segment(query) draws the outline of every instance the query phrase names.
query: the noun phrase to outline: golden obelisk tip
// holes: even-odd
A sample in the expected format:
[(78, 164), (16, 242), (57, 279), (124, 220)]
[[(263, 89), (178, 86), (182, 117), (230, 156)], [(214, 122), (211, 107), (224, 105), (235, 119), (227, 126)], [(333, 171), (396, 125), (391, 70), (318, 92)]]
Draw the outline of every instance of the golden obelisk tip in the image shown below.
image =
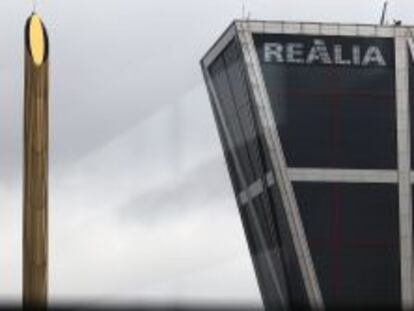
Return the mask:
[(44, 62), (46, 54), (46, 38), (44, 28), (41, 20), (39, 16), (35, 13), (30, 17), (29, 24), (29, 44), (31, 55), (35, 64), (39, 66)]

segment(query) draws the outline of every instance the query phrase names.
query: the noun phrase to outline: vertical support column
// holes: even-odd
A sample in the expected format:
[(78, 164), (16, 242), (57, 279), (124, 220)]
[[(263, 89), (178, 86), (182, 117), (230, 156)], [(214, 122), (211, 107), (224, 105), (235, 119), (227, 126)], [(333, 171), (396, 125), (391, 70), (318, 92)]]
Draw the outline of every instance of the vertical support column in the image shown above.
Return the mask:
[(395, 39), (396, 75), (397, 127), (398, 155), (398, 172), (399, 194), (399, 217), (400, 239), (401, 289), (403, 309), (412, 309), (413, 305), (412, 262), (413, 258), (412, 245), (412, 198), (410, 178), (410, 145), (409, 92), (409, 70), (408, 72), (409, 59), (407, 41), (405, 34), (406, 30), (402, 28), (397, 29), (397, 35)]
[(47, 34), (43, 24), (37, 15), (31, 15), (27, 21), (25, 32), (25, 79), (24, 102), (24, 161), (23, 236), (23, 304), (25, 308), (29, 307), (45, 308), (47, 304), (48, 256), (48, 49)]
[(322, 310), (325, 308), (323, 299), (306, 236), (291, 182), (288, 175), (287, 166), (285, 161), (275, 120), (272, 111), (270, 100), (268, 96), (263, 76), (261, 72), (259, 59), (255, 50), (252, 33), (248, 28), (248, 22), (237, 22), (239, 38), (243, 52), (245, 62), (254, 96), (259, 118), (264, 134), (270, 154), (270, 159), (272, 164), (276, 182), (280, 188), (281, 195), (284, 207), (288, 220), (289, 228), (291, 232), (295, 249), (304, 281), (311, 308), (315, 310)]
[[(288, 310), (289, 304), (286, 294), (281, 283), (282, 278), (274, 268), (275, 264), (269, 251), (263, 252), (261, 260), (266, 267), (267, 276), (269, 281), (269, 286), (273, 287), (276, 290), (272, 296), (266, 296), (262, 291), (262, 296), (266, 308), (281, 310)], [(206, 82), (211, 99), (217, 114), (217, 120), (221, 125), (223, 132), (220, 134), (227, 143), (231, 151), (231, 156), (233, 160), (239, 181), (243, 189), (248, 189), (248, 185), (239, 159), (234, 151), (235, 150), (234, 143), (227, 125), (223, 111), (220, 105), (219, 97), (216, 93), (213, 83), (206, 67), (205, 66), (204, 73)], [(266, 236), (260, 223), (258, 215), (254, 205), (253, 204), (253, 199), (249, 191), (246, 191), (246, 206), (242, 207), (248, 210), (252, 218), (251, 226), (257, 230), (257, 238), (258, 244), (262, 246), (267, 245)], [(256, 275), (257, 274), (264, 273), (255, 265)], [(259, 287), (261, 285), (259, 279)], [(254, 263), (255, 260), (252, 258)]]

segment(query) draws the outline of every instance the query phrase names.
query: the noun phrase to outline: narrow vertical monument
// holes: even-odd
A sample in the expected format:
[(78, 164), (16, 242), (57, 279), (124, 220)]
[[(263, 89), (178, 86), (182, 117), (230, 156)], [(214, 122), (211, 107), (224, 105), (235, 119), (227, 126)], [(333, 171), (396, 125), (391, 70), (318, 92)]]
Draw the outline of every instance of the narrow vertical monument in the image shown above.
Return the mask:
[(25, 64), (24, 107), (24, 195), (23, 202), (24, 206), (23, 215), (23, 306), (28, 307), (46, 307), (47, 303), (48, 265), (48, 66), (49, 49), (47, 32), (44, 25), (38, 15), (32, 14), (27, 21), (25, 29)]

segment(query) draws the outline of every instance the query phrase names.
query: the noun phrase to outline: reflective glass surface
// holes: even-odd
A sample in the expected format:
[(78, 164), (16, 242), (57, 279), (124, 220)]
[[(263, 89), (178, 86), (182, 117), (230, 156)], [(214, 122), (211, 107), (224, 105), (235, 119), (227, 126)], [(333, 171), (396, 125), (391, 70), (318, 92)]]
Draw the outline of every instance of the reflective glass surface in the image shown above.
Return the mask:
[[(212, 80), (213, 89), (209, 91), (215, 93), (216, 97), (212, 96), (213, 100), (213, 109), (224, 149), (227, 163), (237, 198), (243, 189), (243, 183), (247, 186), (259, 180), (263, 180), (270, 168), (263, 142), (262, 132), (255, 117), (250, 87), (247, 81), (247, 76), (241, 55), (240, 47), (237, 41), (232, 41), (219, 57), (215, 60), (208, 70)], [(263, 299), (265, 305), (275, 309), (290, 303), (288, 297), (290, 290), (287, 285), (282, 253), (280, 245), (281, 241), (273, 203), (268, 195), (264, 195), (255, 198), (250, 204), (244, 204), (239, 201), (239, 209)]]
[[(411, 123), (410, 121), (411, 129), (411, 148), (413, 148), (414, 144), (414, 122), (413, 124), (414, 116), (414, 61), (412, 53), (411, 54), (410, 50), (408, 51), (409, 57), (409, 64), (408, 68), (409, 72), (409, 91), (410, 111), (410, 117)], [(411, 168), (413, 168), (414, 166), (414, 154), (412, 151), (411, 153)]]
[(254, 38), (263, 73), (288, 165), (292, 167), (355, 168), (387, 169), (396, 167), (396, 136), (394, 47), (392, 39), (338, 37), (321, 37), (286, 35), (255, 35)]
[(340, 306), (355, 307), (380, 306), (399, 306), (400, 292), (399, 236), (398, 221), (398, 186), (391, 184), (344, 184), (310, 183), (294, 183), (294, 188), (315, 267), (326, 305), (330, 307)]

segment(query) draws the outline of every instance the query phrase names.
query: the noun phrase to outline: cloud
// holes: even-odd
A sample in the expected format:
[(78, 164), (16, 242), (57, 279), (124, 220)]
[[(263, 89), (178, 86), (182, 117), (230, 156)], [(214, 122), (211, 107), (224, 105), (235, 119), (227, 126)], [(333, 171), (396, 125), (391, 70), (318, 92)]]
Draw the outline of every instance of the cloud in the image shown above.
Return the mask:
[[(201, 208), (190, 210), (174, 218), (165, 218), (155, 224), (139, 222), (134, 223), (122, 221), (112, 212), (101, 212), (92, 210), (67, 220), (63, 211), (54, 213), (51, 231), (51, 262), (53, 269), (51, 275), (51, 294), (54, 301), (77, 300), (88, 301), (94, 299), (105, 300), (116, 299), (120, 301), (125, 299), (139, 301), (154, 298), (192, 301), (208, 297), (210, 300), (233, 301), (243, 297), (247, 300), (258, 303), (258, 294), (250, 259), (246, 254), (247, 250), (244, 241), (240, 238), (242, 231), (236, 209), (230, 209), (229, 206), (234, 207), (234, 203), (230, 200), (219, 203), (219, 208), (206, 205)], [(238, 268), (229, 270), (227, 274), (235, 273), (226, 280), (211, 278), (211, 282), (197, 278), (207, 270), (214, 274), (228, 266), (228, 262), (239, 262)], [(240, 287), (239, 283), (241, 279), (248, 281), (242, 286), (245, 290), (243, 295), (234, 291), (233, 286)]]
[[(142, 194), (135, 195), (127, 200), (124, 206), (119, 209), (120, 216), (131, 221), (139, 223), (147, 221), (159, 221), (165, 217), (178, 217), (184, 212), (194, 209), (202, 209), (206, 206), (217, 207), (214, 211), (220, 213), (220, 203), (227, 199), (231, 199), (231, 190), (223, 159), (221, 158), (214, 158), (208, 162), (201, 164), (194, 171), (168, 181)], [(237, 209), (234, 203), (232, 208)]]
[[(51, 81), (50, 114), (51, 118), (50, 183), (50, 288), (53, 301), (94, 299), (131, 301), (149, 298), (159, 300), (237, 300), (258, 303), (260, 299), (246, 243), (200, 71), (199, 60), (232, 20), (241, 17), (243, 2), (254, 19), (360, 22), (376, 23), (379, 19), (382, 0), (371, 1), (341, 0), (336, 1), (210, 0), (147, 1), (125, 0), (87, 0), (59, 1), (39, 1), (39, 10), (47, 25), (51, 41)], [(30, 1), (1, 0), (0, 7), (2, 13), (0, 39), (2, 48), (0, 62), (0, 202), (0, 276), (0, 298), (21, 299), (21, 232), (23, 41), (23, 24), (31, 9)], [(391, 5), (390, 14), (411, 22), (412, 1), (405, 0)]]
[[(51, 268), (51, 294), (54, 301), (98, 300), (139, 302), (153, 299), (157, 301), (207, 301), (230, 302), (238, 301), (260, 304), (260, 299), (240, 219), (231, 188), (204, 86), (198, 85), (180, 98), (177, 105), (167, 106), (137, 125), (84, 156), (67, 167), (53, 171), (51, 179)], [(219, 280), (218, 275), (226, 269), (231, 276), (225, 283)], [(179, 126), (173, 121), (179, 118)]]

